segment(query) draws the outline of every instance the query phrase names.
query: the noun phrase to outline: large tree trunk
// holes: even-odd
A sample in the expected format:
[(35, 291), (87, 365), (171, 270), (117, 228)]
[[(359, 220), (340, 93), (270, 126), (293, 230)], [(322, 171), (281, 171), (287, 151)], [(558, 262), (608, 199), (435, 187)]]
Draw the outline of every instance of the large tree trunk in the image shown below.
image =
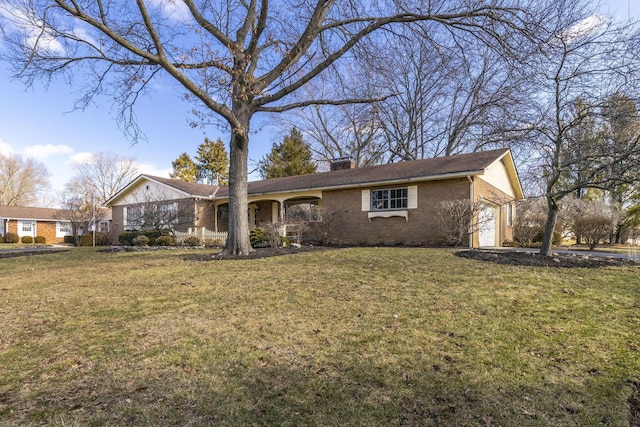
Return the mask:
[(241, 108), (235, 113), (238, 120), (242, 125), (232, 129), (230, 145), (229, 162), (229, 226), (227, 242), (223, 253), (233, 255), (248, 255), (252, 249), (249, 239), (249, 227), (247, 211), (248, 207), (247, 191), (249, 127), (251, 116), (249, 108)]
[(547, 197), (548, 212), (545, 227), (542, 245), (540, 251), (540, 255), (545, 256), (550, 256), (551, 248), (553, 240), (553, 235), (555, 230), (558, 212), (559, 210), (557, 203), (552, 197)]

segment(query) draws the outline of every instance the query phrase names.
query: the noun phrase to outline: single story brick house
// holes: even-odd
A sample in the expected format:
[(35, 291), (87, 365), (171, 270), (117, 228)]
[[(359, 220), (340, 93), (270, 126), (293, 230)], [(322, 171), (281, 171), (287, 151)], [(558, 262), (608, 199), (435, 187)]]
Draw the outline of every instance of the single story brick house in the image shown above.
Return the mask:
[[(4, 241), (4, 236), (8, 233), (16, 233), (19, 237), (28, 236), (34, 237), (39, 236), (45, 237), (47, 243), (62, 243), (66, 235), (72, 235), (71, 224), (69, 220), (65, 220), (60, 209), (32, 207), (10, 206), (0, 206), (0, 241)], [(110, 218), (104, 218), (98, 225), (98, 231), (109, 231)]]
[[(350, 245), (438, 245), (443, 243), (442, 230), (438, 220), (442, 201), (463, 200), (482, 206), (475, 221), (484, 225), (471, 233), (468, 243), (470, 247), (501, 246), (504, 241), (513, 239), (513, 224), (515, 213), (515, 201), (524, 197), (512, 156), (508, 148), (436, 158), (357, 168), (350, 159), (338, 159), (327, 172), (249, 182), (247, 212), (251, 229), (267, 222), (283, 224), (302, 217), (312, 224), (321, 222), (323, 213), (330, 212), (332, 217), (329, 238), (330, 243)], [(190, 217), (181, 227), (203, 227), (215, 231), (228, 231), (228, 186), (212, 186), (147, 175), (140, 175), (105, 203), (112, 208), (112, 230), (115, 238), (121, 231), (141, 228), (142, 211), (152, 209), (156, 212), (190, 212)]]

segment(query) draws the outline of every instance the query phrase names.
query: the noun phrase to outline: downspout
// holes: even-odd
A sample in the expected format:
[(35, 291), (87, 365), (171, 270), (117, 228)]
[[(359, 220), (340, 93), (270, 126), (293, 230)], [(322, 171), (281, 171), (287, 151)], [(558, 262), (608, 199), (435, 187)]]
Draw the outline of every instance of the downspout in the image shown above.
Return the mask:
[(217, 232), (218, 232), (218, 205), (214, 202), (213, 201), (214, 213), (214, 231)]
[[(473, 210), (474, 202), (474, 189), (473, 180), (472, 176), (468, 175), (467, 174), (467, 178), (469, 182), (470, 205), (470, 211), (473, 216), (474, 208)], [(469, 230), (469, 248), (472, 249), (473, 247), (473, 223), (475, 219), (472, 215), (471, 221), (469, 225), (470, 229)]]

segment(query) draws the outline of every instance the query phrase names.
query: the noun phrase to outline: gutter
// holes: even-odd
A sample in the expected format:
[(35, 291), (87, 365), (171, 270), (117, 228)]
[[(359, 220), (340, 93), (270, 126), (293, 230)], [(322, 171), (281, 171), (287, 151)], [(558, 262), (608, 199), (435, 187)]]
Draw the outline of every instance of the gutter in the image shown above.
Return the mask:
[[(248, 196), (262, 196), (276, 194), (281, 194), (311, 191), (320, 191), (346, 189), (357, 188), (370, 187), (374, 185), (389, 185), (413, 182), (421, 182), (454, 178), (466, 178), (470, 179), (471, 176), (479, 175), (484, 173), (486, 169), (481, 169), (479, 170), (453, 173), (449, 174), (442, 174), (438, 175), (407, 178), (401, 178), (393, 180), (380, 181), (376, 181), (354, 184), (345, 184), (333, 186), (322, 186), (278, 191), (274, 191), (255, 193), (248, 193)], [(228, 199), (230, 195), (228, 195), (216, 200)]]
[[(472, 175), (468, 175), (466, 176), (470, 184), (469, 189), (470, 196), (471, 212), (473, 212), (474, 196), (474, 184)], [(469, 233), (469, 248), (472, 249), (473, 247), (473, 224), (474, 218), (472, 218), (471, 221)]]

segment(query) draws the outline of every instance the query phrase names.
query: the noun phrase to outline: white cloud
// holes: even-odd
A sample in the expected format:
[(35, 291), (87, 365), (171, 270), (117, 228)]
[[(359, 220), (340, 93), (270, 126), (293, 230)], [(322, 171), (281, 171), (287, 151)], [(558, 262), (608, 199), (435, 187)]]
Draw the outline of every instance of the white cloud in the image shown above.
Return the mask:
[(43, 29), (43, 21), (37, 16), (28, 13), (23, 9), (18, 6), (10, 5), (0, 5), (0, 21), (6, 32), (23, 32), (24, 38), (26, 45), (32, 48), (37, 46), (37, 50), (42, 53), (64, 53), (65, 49), (48, 28)]
[(69, 157), (70, 163), (75, 164), (81, 164), (88, 163), (93, 160), (93, 158), (94, 154), (89, 152), (81, 152), (73, 154)]
[(581, 38), (593, 34), (606, 28), (606, 26), (610, 24), (611, 20), (599, 14), (594, 14), (576, 23), (563, 32), (562, 36), (570, 39)]
[(44, 159), (55, 156), (72, 154), (74, 150), (72, 147), (62, 144), (55, 145), (51, 144), (44, 145), (36, 145), (25, 147), (23, 150), (24, 156), (39, 159)]
[(7, 156), (7, 155), (14, 154), (15, 152), (10, 144), (0, 139), (0, 154)]
[(191, 20), (192, 16), (188, 8), (185, 3), (181, 0), (151, 0), (152, 5), (161, 10), (162, 14), (166, 17), (174, 21), (178, 21), (185, 22)]

